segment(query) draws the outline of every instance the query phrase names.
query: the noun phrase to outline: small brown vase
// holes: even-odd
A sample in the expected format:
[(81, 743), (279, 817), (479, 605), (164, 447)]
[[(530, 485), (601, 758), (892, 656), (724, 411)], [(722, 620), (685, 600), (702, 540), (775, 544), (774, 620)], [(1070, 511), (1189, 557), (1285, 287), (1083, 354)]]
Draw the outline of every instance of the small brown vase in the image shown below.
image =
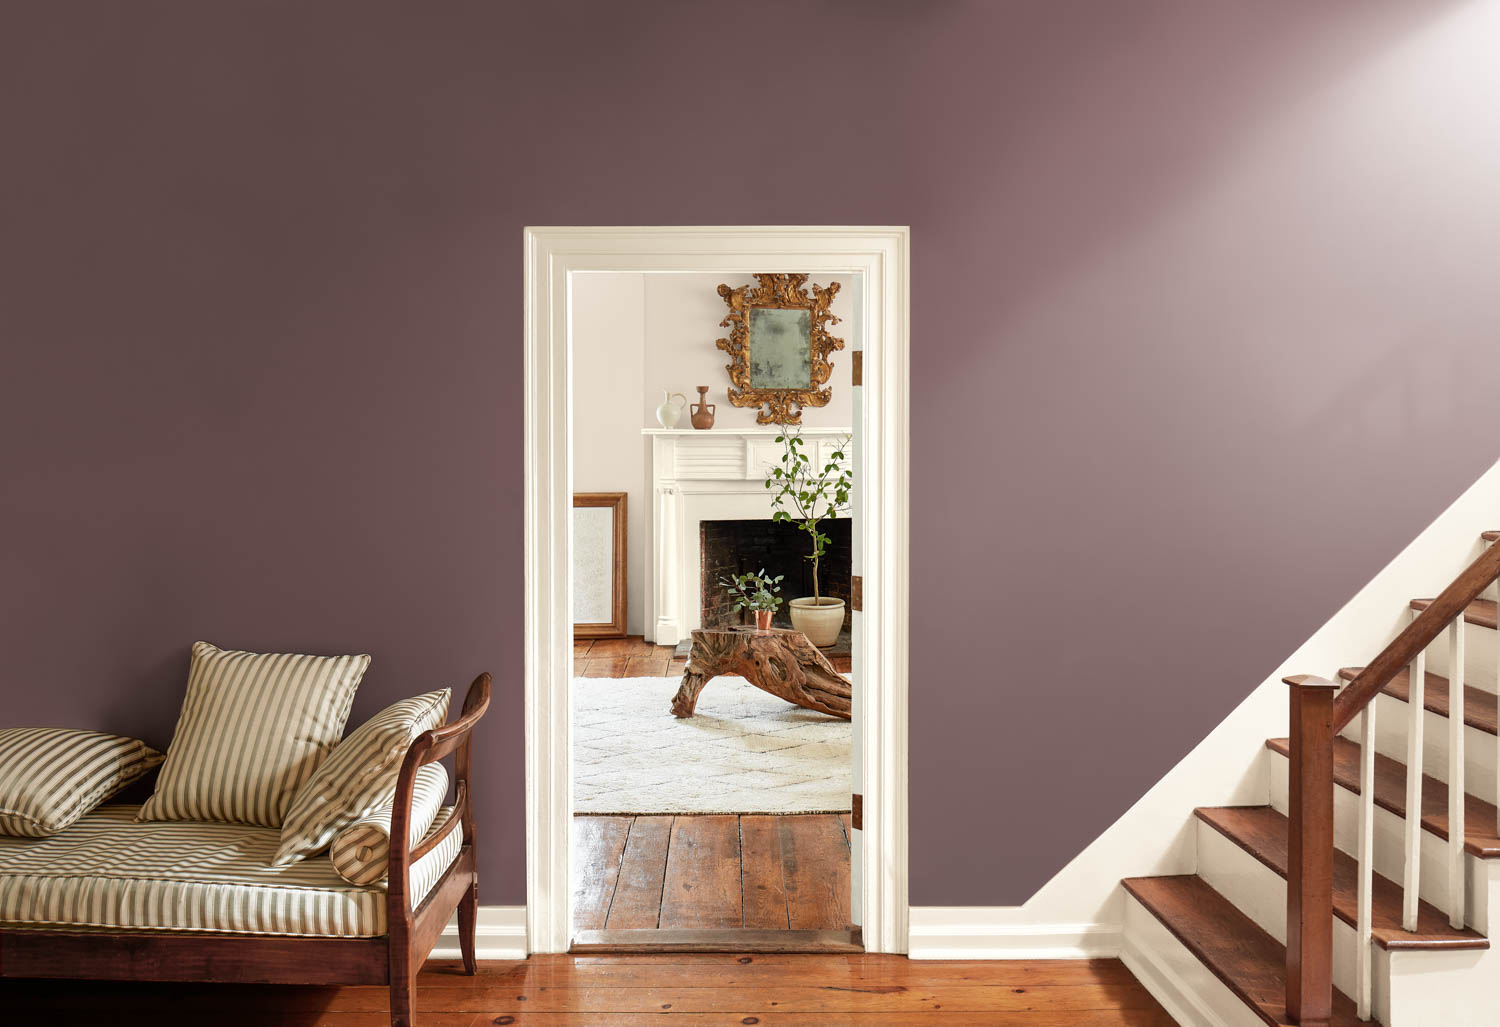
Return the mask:
[(707, 403), (706, 399), (710, 386), (696, 386), (699, 396), (699, 402), (690, 406), (690, 418), (692, 426), (696, 429), (705, 430), (713, 427), (715, 420), (714, 412), (717, 405)]
[(759, 631), (765, 631), (770, 629), (773, 615), (773, 611), (767, 610), (755, 610), (756, 629)]

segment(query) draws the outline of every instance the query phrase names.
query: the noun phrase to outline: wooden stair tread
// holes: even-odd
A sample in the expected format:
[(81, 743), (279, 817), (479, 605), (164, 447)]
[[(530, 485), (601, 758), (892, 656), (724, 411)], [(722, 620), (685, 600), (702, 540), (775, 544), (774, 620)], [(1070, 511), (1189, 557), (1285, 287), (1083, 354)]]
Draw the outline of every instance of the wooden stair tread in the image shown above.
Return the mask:
[[(1465, 610), (1464, 617), (1465, 621), (1472, 624), (1493, 629), (1497, 627), (1497, 604), (1494, 600), (1478, 599), (1471, 602)], [(1413, 599), (1410, 603), (1410, 607), (1415, 610), (1424, 610), (1433, 603), (1433, 599)]]
[[(1496, 807), (1472, 795), (1465, 795), (1465, 850), (1478, 858), (1500, 858), (1500, 838), (1495, 837)], [(1374, 758), (1375, 804), (1400, 817), (1405, 817), (1405, 791), (1406, 765), (1400, 761), (1377, 753)], [(1423, 774), (1421, 824), (1424, 829), (1446, 840), (1448, 836), (1447, 785), (1430, 776)], [(1360, 744), (1340, 736), (1334, 739), (1334, 779), (1336, 785), (1358, 793)], [(1268, 739), (1266, 747), (1290, 759), (1289, 744), (1286, 738)]]
[[(1372, 879), (1372, 934), (1377, 943), (1388, 949), (1488, 949), (1488, 940), (1473, 930), (1451, 928), (1447, 914), (1423, 900), (1419, 904), (1418, 930), (1410, 934), (1402, 929), (1402, 886), (1376, 873)], [(1198, 808), (1195, 814), (1285, 880), (1288, 870), (1288, 819), (1270, 806), (1240, 807)], [(1357, 926), (1358, 861), (1345, 852), (1336, 849), (1333, 876), (1333, 903), (1335, 915), (1352, 927)]]
[[(1268, 1024), (1277, 1027), (1289, 1023), (1285, 1007), (1286, 987), (1286, 948), (1198, 876), (1197, 875), (1133, 878), (1122, 881), (1124, 888), (1152, 914), (1221, 981)], [(1335, 989), (1330, 1027), (1374, 1027), (1373, 1021), (1359, 1021), (1353, 1001)]]
[[(1497, 695), (1466, 684), (1464, 691), (1464, 722), (1468, 726), (1492, 735), (1500, 734), (1497, 724)], [(1423, 705), (1427, 711), (1446, 718), (1450, 710), (1450, 683), (1448, 678), (1427, 671), (1425, 678)], [(1409, 667), (1399, 672), (1383, 690), (1385, 694), (1404, 702), (1409, 702), (1410, 692)], [(1365, 668), (1353, 667), (1340, 670), (1340, 677), (1350, 681)]]
[(1482, 540), (1489, 542), (1500, 540), (1500, 530), (1495, 531), (1487, 531), (1482, 533)]

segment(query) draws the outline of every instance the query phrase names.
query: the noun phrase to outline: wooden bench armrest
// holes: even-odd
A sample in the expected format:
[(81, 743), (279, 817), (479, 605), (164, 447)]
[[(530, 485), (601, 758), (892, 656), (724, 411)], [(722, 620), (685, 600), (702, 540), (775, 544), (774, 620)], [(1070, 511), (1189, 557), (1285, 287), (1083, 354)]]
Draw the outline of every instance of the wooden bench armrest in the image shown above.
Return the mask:
[[(409, 871), (411, 865), (438, 845), (459, 825), (463, 824), (465, 844), (474, 845), (474, 819), (471, 798), (470, 766), (472, 730), (487, 710), (490, 700), (491, 676), (484, 672), (473, 681), (465, 698), (461, 715), (449, 724), (425, 732), (415, 738), (407, 751), (397, 778), (390, 828), (388, 870), (388, 908), (392, 917), (399, 913), (409, 919), (414, 909), (410, 900)], [(409, 840), (416, 771), (423, 766), (441, 759), (456, 750), (456, 802), (453, 813), (441, 831), (424, 839), (413, 849)]]

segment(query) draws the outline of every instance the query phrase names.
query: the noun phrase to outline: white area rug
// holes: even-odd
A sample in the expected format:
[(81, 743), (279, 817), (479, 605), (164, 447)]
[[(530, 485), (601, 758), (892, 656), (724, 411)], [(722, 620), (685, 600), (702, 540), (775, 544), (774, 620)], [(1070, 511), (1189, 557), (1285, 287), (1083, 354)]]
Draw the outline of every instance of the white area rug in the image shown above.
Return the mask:
[(679, 720), (669, 709), (681, 678), (574, 678), (574, 811), (595, 814), (695, 813), (804, 813), (849, 811), (852, 786), (851, 723), (792, 705), (760, 690), (739, 677), (716, 677), (706, 684), (693, 717)]

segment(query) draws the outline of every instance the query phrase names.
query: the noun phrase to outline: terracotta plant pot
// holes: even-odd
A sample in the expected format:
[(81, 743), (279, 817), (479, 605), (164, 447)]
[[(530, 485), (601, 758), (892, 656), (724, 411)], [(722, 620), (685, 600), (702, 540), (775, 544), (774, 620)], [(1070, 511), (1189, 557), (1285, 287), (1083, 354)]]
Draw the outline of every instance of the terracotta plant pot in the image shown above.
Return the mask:
[(764, 631), (770, 629), (773, 615), (773, 611), (769, 610), (755, 610), (755, 621), (757, 630)]
[(790, 615), (793, 627), (803, 633), (814, 646), (825, 648), (835, 644), (842, 629), (845, 612), (845, 602), (841, 599), (804, 597), (790, 600), (789, 605)]

